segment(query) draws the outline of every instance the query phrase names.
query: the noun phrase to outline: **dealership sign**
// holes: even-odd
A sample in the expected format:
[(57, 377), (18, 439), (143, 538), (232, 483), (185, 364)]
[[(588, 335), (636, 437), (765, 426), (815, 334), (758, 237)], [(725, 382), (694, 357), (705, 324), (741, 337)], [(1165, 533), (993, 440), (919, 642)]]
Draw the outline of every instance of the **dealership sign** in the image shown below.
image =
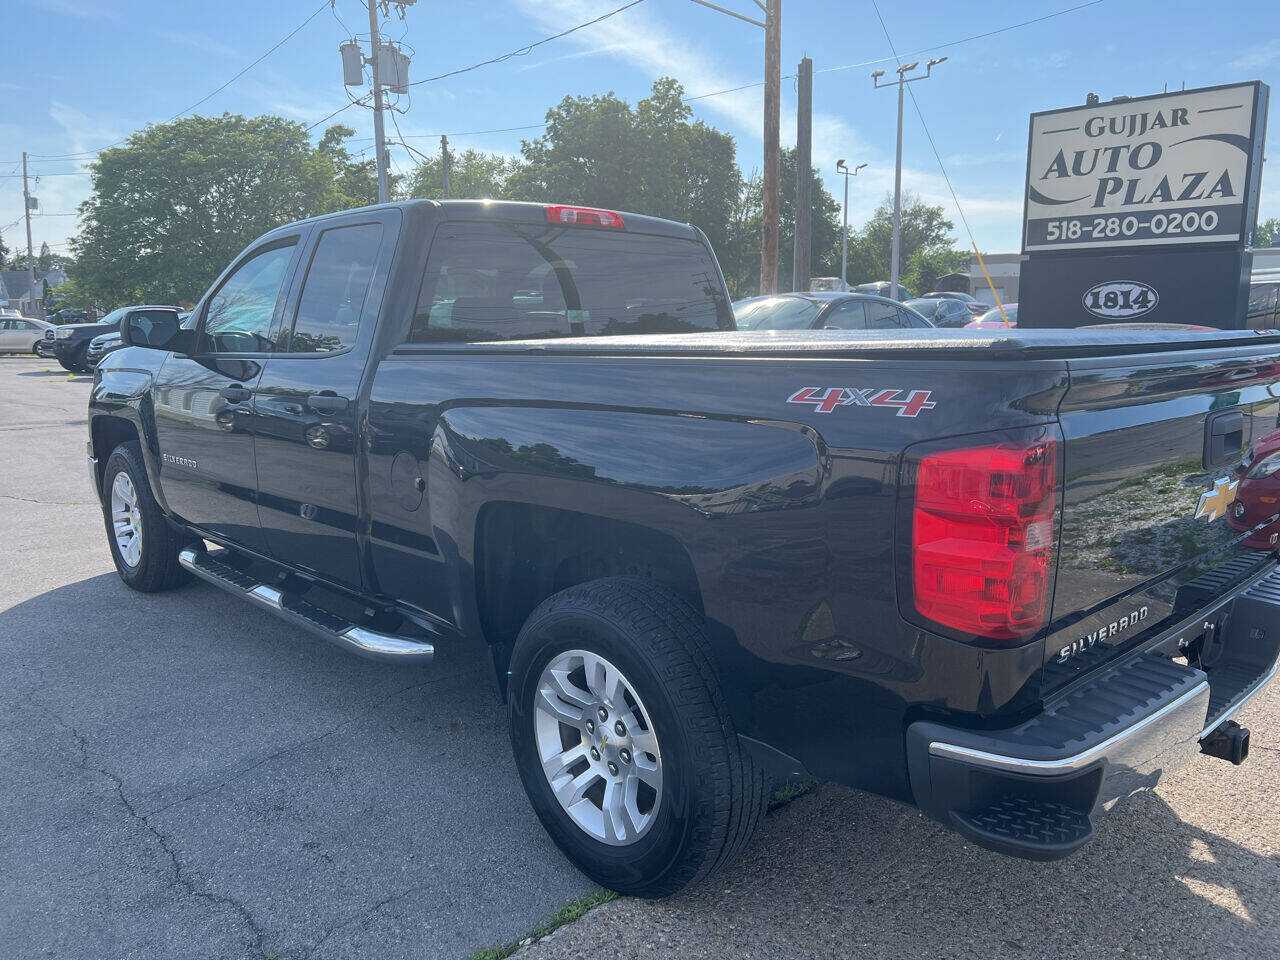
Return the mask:
[(1023, 252), (1096, 250), (1156, 245), (1243, 243), (1252, 229), (1257, 193), (1256, 175), (1265, 125), (1266, 87), (1254, 82), (1114, 101), (1034, 114), (1031, 118), (1023, 242)]

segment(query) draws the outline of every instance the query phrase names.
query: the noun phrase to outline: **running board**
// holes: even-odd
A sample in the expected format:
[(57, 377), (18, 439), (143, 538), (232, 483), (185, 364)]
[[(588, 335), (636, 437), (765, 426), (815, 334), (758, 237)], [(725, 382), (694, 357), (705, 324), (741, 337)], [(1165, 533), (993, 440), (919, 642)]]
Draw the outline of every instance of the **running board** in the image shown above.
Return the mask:
[(179, 552), (179, 563), (194, 575), (233, 594), (240, 596), (274, 613), (283, 619), (365, 658), (398, 663), (425, 663), (433, 660), (434, 648), (431, 643), (368, 629), (336, 616), (304, 599), (260, 582), (205, 552), (194, 548), (186, 548)]

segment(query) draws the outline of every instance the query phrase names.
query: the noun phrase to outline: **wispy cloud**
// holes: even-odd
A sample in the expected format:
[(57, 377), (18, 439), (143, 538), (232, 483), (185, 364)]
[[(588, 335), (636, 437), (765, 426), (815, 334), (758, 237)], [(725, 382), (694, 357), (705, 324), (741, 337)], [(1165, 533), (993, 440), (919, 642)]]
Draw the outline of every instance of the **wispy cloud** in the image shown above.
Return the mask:
[(184, 46), (204, 52), (226, 57), (243, 57), (246, 53), (244, 49), (239, 50), (227, 44), (217, 41), (202, 34), (187, 33), (169, 30), (160, 30), (155, 34), (158, 38), (169, 43)]
[(1235, 69), (1242, 70), (1251, 70), (1267, 68), (1280, 62), (1280, 40), (1272, 40), (1266, 43), (1251, 47), (1231, 62), (1230, 66)]
[(119, 12), (99, 2), (92, 2), (88, 0), (41, 0), (42, 7), (51, 13), (88, 21), (103, 22), (117, 22), (120, 18)]

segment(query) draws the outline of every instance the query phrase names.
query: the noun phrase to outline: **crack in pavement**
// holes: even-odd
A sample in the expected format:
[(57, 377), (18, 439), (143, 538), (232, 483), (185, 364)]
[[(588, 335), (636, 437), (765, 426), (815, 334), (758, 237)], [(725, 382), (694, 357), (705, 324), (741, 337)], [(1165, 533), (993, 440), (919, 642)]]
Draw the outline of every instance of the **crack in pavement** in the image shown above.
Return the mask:
[(80, 731), (35, 699), (34, 691), (24, 699), (72, 735), (81, 756), (76, 768), (97, 773), (111, 782), (122, 805), (131, 819), (137, 822), (152, 836), (169, 859), (173, 872), (172, 884), (181, 887), (192, 896), (220, 908), (230, 908), (241, 919), (252, 935), (250, 946), (264, 960), (270, 960), (276, 955), (267, 951), (265, 945), (267, 934), (247, 907), (235, 898), (198, 888), (188, 868), (183, 862), (173, 844), (173, 838), (150, 822), (149, 816), (139, 812), (125, 792), (122, 779), (106, 768), (91, 763), (88, 740)]
[(53, 501), (34, 498), (19, 497), (14, 495), (0, 494), (0, 498), (21, 502), (33, 503), (47, 505), (84, 505), (79, 501)]
[(354, 723), (367, 717), (401, 695), (446, 680), (450, 677), (433, 677), (433, 678), (401, 688), (378, 700), (361, 711), (344, 719), (321, 733), (287, 745), (234, 772), (214, 786), (198, 790), (185, 796), (173, 800), (147, 812), (146, 816), (153, 817), (173, 807), (199, 797), (214, 793), (258, 768), (291, 752), (315, 745)]

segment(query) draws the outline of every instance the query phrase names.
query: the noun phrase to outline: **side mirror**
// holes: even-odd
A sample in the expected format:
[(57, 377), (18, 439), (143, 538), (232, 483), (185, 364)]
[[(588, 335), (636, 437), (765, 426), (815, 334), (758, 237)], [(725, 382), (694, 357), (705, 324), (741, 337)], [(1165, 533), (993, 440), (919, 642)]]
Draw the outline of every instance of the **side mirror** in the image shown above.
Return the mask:
[(193, 351), (196, 341), (195, 331), (182, 329), (176, 313), (147, 311), (129, 315), (121, 326), (120, 335), (123, 344), (184, 354), (189, 354)]

